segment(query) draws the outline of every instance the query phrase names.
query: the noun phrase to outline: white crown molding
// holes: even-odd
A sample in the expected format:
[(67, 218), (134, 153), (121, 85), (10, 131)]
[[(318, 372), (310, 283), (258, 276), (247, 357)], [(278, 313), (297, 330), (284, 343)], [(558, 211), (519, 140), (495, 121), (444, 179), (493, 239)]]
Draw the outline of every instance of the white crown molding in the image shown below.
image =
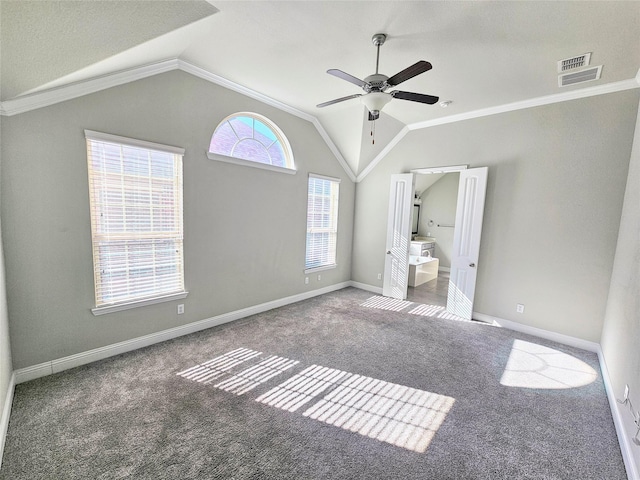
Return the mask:
[(374, 158), (363, 170), (356, 178), (356, 182), (362, 181), (375, 167), (379, 163), (406, 135), (409, 131), (408, 126), (404, 126), (398, 133)]
[(362, 181), (405, 135), (410, 131), (472, 119), (541, 106), (622, 91), (640, 87), (640, 69), (636, 76), (631, 79), (556, 94), (533, 98), (526, 100), (477, 110), (407, 125), (372, 161), (358, 176), (356, 182)]
[(297, 109), (249, 88), (212, 73), (202, 68), (181, 60), (177, 60), (178, 67), (177, 68), (185, 72), (223, 87), (259, 101), (291, 114), (306, 121), (313, 122), (316, 118), (306, 113)]
[(21, 96), (0, 102), (0, 115), (10, 116), (49, 106), (58, 103), (138, 80), (169, 71), (180, 70), (223, 87), (237, 92), (312, 123), (353, 183), (356, 179), (355, 175), (334, 143), (317, 119), (313, 116), (279, 101), (205, 70), (182, 60), (176, 59), (169, 59), (160, 62), (130, 69), (58, 87), (52, 89)]
[(631, 79), (526, 100), (411, 124), (404, 127), (367, 166), (359, 175), (355, 175), (338, 149), (316, 117), (241, 85), (179, 59), (170, 59), (156, 63), (142, 66), (31, 94), (18, 97), (0, 102), (0, 115), (10, 116), (41, 108), (162, 73), (178, 69), (267, 104), (312, 123), (351, 180), (355, 182), (361, 182), (377, 165), (402, 139), (410, 131), (508, 112), (631, 89), (640, 88), (640, 71)]
[(10, 116), (27, 112), (79, 97), (162, 73), (178, 69), (178, 59), (171, 59), (156, 63), (142, 66), (58, 87), (43, 91), (21, 96), (1, 102), (0, 115)]
[(356, 182), (356, 176), (351, 169), (339, 150), (330, 137), (319, 121), (315, 117), (312, 123), (340, 164), (345, 171), (352, 182)]
[(355, 175), (338, 149), (316, 117), (313, 116), (249, 88), (226, 79), (194, 65), (184, 61), (178, 60), (179, 69), (205, 80), (237, 92), (266, 104), (274, 107), (291, 114), (297, 117), (312, 123), (338, 161), (353, 183), (356, 181)]
[(637, 75), (635, 78), (566, 92), (539, 97), (517, 102), (486, 108), (451, 116), (416, 123), (408, 125), (409, 130), (415, 130), (482, 117), (541, 106), (568, 101), (627, 90), (640, 87), (640, 82)]

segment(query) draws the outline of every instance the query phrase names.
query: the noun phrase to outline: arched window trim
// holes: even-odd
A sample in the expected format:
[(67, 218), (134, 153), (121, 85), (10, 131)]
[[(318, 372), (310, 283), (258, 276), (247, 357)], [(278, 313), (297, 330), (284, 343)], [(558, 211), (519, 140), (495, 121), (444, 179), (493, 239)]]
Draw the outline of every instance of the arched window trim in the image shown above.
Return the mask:
[[(216, 127), (209, 143), (209, 148), (214, 137), (219, 128), (234, 118), (239, 117), (247, 117), (259, 121), (272, 131), (278, 141), (284, 150), (285, 160), (288, 166), (283, 167), (259, 162), (212, 152), (208, 149), (207, 154), (208, 159), (244, 166), (268, 170), (283, 173), (292, 174), (296, 174), (295, 164), (291, 147), (287, 138), (278, 126), (273, 122), (267, 118), (259, 114), (251, 112), (236, 112), (223, 119)], [(239, 139), (234, 147), (245, 139)]]

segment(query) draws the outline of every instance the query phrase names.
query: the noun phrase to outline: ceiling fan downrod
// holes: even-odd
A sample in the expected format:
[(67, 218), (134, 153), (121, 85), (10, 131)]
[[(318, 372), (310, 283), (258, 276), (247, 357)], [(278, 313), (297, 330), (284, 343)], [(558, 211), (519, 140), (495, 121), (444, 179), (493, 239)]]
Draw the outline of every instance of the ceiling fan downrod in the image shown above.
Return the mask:
[(380, 47), (384, 44), (386, 39), (386, 35), (381, 33), (377, 33), (379, 34), (374, 34), (372, 38), (372, 43), (377, 47), (376, 66), (375, 74), (377, 75), (379, 70), (379, 61)]

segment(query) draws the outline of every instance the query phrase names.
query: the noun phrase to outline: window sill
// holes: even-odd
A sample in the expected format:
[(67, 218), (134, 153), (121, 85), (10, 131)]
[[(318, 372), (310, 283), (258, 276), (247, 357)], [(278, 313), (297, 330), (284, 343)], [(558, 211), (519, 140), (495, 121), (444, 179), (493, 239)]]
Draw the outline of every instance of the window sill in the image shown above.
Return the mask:
[(185, 291), (177, 293), (158, 297), (153, 297), (131, 302), (96, 307), (91, 310), (94, 316), (96, 316), (145, 306), (186, 298), (189, 292)]
[(331, 265), (327, 265), (303, 270), (305, 274), (328, 270), (337, 268), (337, 264), (333, 264)]
[(227, 163), (273, 171), (281, 173), (284, 173), (293, 175), (297, 173), (295, 169), (271, 165), (227, 156), (222, 155), (209, 152), (207, 152), (207, 157), (211, 160), (221, 161)]

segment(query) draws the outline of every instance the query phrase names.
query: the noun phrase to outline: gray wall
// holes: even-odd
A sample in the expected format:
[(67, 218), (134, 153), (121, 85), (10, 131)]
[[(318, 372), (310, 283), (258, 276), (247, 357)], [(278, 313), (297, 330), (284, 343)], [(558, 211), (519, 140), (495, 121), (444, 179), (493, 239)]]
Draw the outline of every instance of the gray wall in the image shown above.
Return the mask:
[[(566, 102), (412, 131), (390, 153), (357, 187), (352, 279), (369, 285), (382, 286), (376, 274), (383, 271), (389, 183), (390, 175), (414, 168), (464, 164), (489, 167), (488, 182), (474, 311), (595, 342), (600, 340), (613, 262), (638, 103), (638, 91), (634, 90)], [(526, 304), (525, 314), (515, 314), (516, 303)]]
[[(311, 123), (177, 70), (38, 110), (3, 119), (3, 143), (2, 212), (8, 284), (8, 300), (14, 368), (22, 368), (229, 312), (349, 280), (351, 276), (351, 252), (355, 187)], [(94, 303), (85, 139), (84, 128), (185, 148), (184, 171), (185, 276), (189, 295), (186, 299), (95, 317), (89, 312)], [(240, 111), (252, 111), (266, 116), (280, 127), (291, 143), (298, 171), (295, 176), (208, 160), (206, 153), (212, 133), (219, 122), (228, 115)], [(307, 180), (309, 172), (341, 178), (337, 268), (322, 272), (321, 282), (313, 275), (308, 286), (304, 284)], [(185, 303), (185, 315), (176, 316), (176, 303)]]
[[(630, 388), (630, 399), (636, 411), (640, 408), (640, 298), (638, 294), (640, 290), (640, 110), (636, 127), (622, 214), (614, 265), (608, 299), (601, 344), (611, 383), (616, 397), (622, 400), (626, 383)], [(621, 411), (628, 438), (632, 439), (636, 433), (637, 429), (633, 422), (633, 418), (627, 406), (618, 405)], [(640, 472), (640, 448), (632, 446), (636, 467)]]
[[(6, 291), (4, 256), (2, 240), (0, 240), (0, 417), (4, 411), (6, 398), (12, 373), (12, 362), (9, 335), (8, 314), (7, 310)], [(0, 146), (2, 143), (2, 126), (0, 122)], [(0, 178), (2, 171), (2, 157), (0, 151)], [(3, 220), (0, 214), (0, 238), (2, 229), (1, 227)], [(0, 436), (4, 433), (0, 431)]]
[[(455, 221), (459, 178), (459, 173), (448, 173), (420, 194), (422, 201), (420, 216), (419, 236), (431, 236), (436, 238), (435, 255), (439, 260), (439, 268), (450, 268), (453, 243), (454, 228), (437, 225), (453, 225)], [(429, 227), (429, 220), (433, 220), (433, 225)]]

